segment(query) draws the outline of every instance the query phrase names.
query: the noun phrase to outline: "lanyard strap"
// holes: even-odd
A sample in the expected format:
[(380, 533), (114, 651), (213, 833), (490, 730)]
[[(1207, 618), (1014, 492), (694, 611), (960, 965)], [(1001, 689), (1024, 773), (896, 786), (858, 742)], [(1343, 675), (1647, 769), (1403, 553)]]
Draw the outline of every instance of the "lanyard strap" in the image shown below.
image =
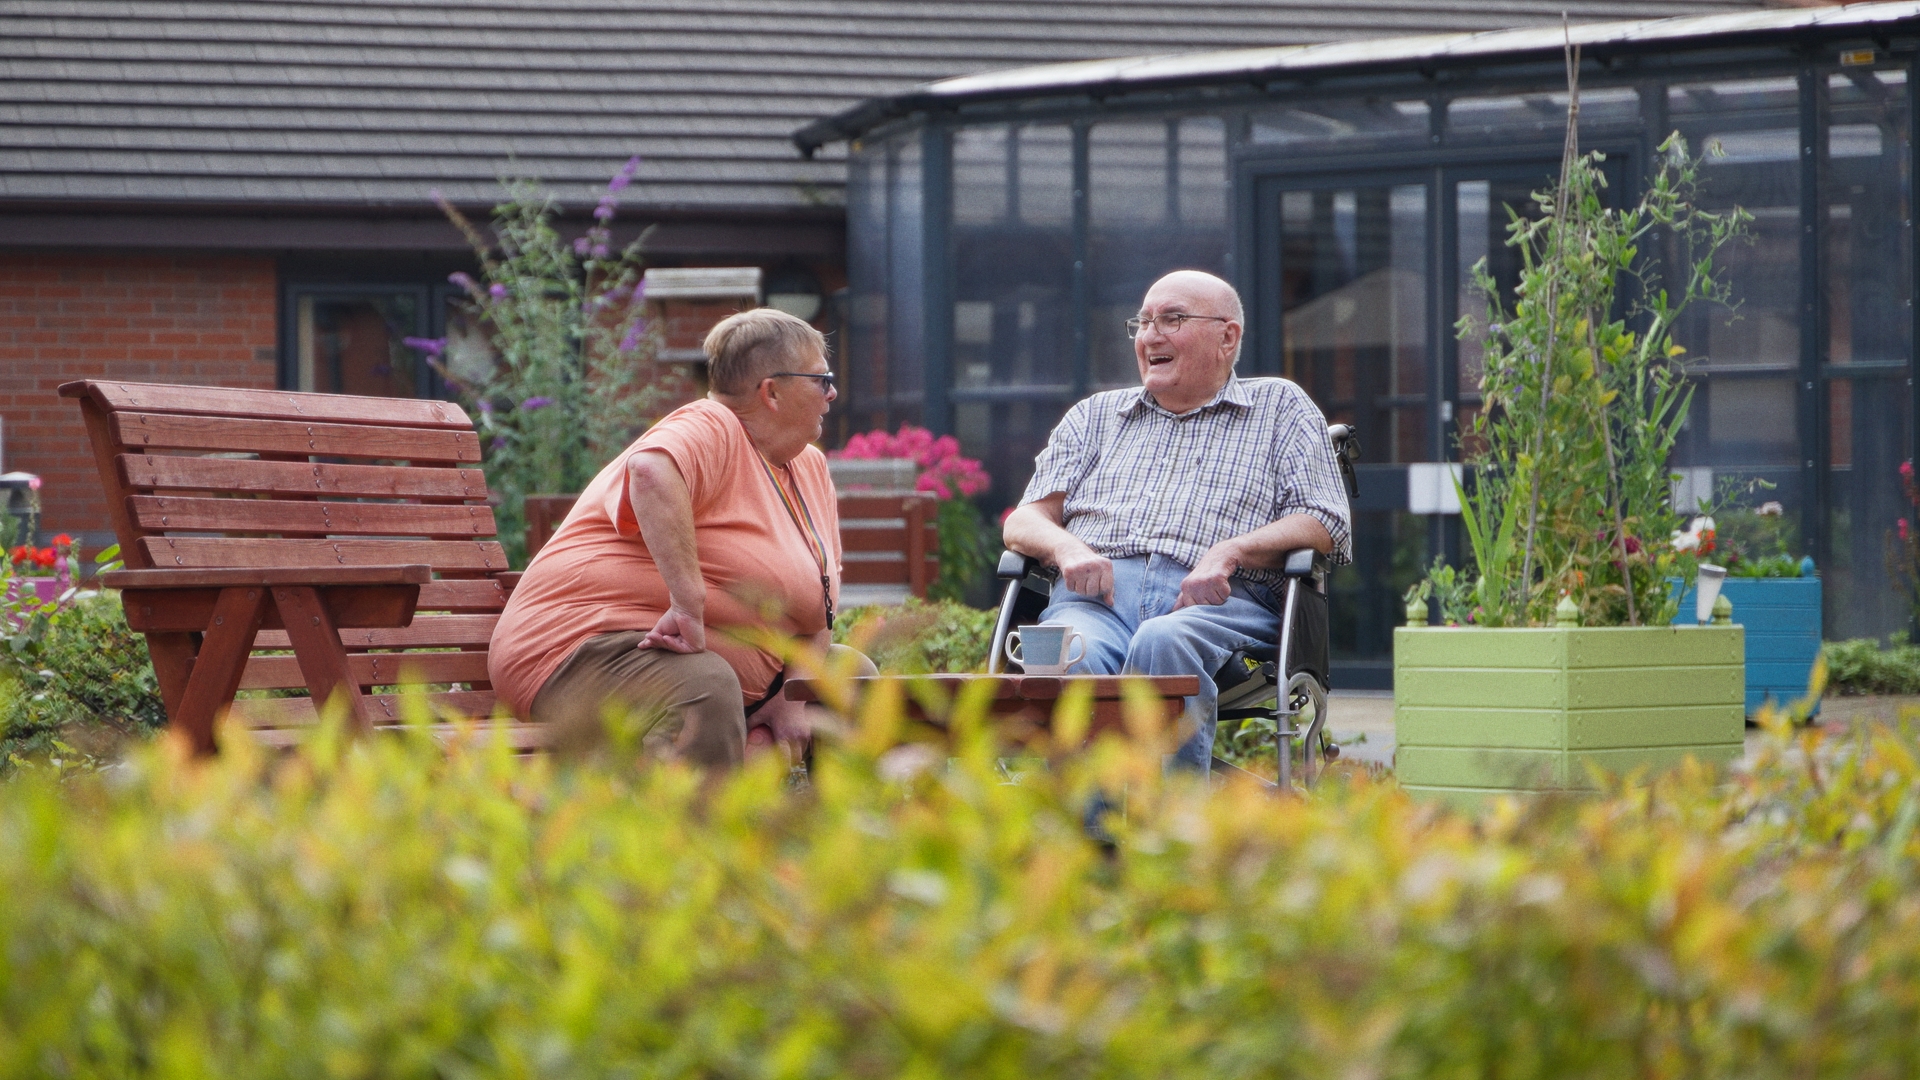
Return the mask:
[(769, 480), (779, 495), (783, 505), (804, 539), (811, 539), (810, 553), (816, 557), (820, 571), (827, 628), (831, 630), (835, 620), (828, 566), (827, 549), (800, 491), (790, 466), (782, 466), (792, 484), (792, 494), (777, 480), (771, 465), (762, 457), (761, 462)]

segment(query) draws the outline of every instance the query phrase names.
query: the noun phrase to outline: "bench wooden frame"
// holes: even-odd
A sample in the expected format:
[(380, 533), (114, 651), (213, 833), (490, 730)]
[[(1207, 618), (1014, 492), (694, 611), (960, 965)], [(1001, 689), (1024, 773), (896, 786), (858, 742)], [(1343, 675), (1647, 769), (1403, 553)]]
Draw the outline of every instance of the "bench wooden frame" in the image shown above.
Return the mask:
[[(395, 697), (369, 691), (410, 681), (452, 684), (432, 698), (468, 716), (487, 716), (496, 708), (486, 669), (487, 643), (514, 581), (496, 533), (473, 424), (452, 402), (87, 380), (63, 385), (60, 394), (78, 400), (126, 568), (104, 576), (103, 585), (120, 590), (130, 626), (146, 635), (170, 723), (198, 754), (216, 751), (215, 721), (222, 712), (251, 726), (269, 744), (285, 745), (317, 717), (315, 703), (343, 697), (359, 730), (398, 720)], [(311, 697), (234, 700), (238, 691), (304, 688)], [(539, 729), (515, 724), (508, 735), (518, 747), (539, 744)]]

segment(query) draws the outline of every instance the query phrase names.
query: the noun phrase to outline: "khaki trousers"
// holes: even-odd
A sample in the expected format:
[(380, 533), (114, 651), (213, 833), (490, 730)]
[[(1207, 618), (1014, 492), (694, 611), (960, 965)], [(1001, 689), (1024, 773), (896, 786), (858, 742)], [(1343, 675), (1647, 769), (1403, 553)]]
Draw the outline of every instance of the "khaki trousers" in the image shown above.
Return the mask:
[[(743, 761), (749, 724), (738, 677), (726, 661), (713, 651), (687, 654), (637, 647), (647, 634), (638, 630), (597, 635), (581, 645), (543, 685), (529, 708), (533, 721), (552, 726), (554, 751), (568, 757), (590, 754), (607, 744), (610, 728), (638, 736), (639, 748), (649, 758), (681, 761), (711, 769), (731, 769)], [(861, 656), (862, 674), (873, 674), (873, 664)], [(834, 645), (836, 655), (847, 647)]]

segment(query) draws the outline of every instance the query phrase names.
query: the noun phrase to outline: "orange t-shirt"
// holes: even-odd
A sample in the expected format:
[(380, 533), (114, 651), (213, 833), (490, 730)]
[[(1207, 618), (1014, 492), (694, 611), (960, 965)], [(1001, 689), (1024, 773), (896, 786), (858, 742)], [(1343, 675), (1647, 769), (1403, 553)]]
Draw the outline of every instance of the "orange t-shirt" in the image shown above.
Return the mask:
[[(490, 643), (489, 675), (496, 693), (523, 718), (540, 688), (587, 639), (608, 632), (651, 630), (670, 605), (666, 585), (642, 538), (636, 516), (651, 511), (631, 505), (626, 473), (628, 457), (641, 450), (662, 451), (674, 461), (690, 492), (696, 542), (706, 589), (707, 648), (725, 658), (738, 675), (747, 705), (764, 696), (783, 665), (774, 655), (730, 637), (727, 631), (763, 627), (801, 638), (819, 633), (827, 625), (819, 559), (804, 515), (797, 525), (737, 416), (718, 402), (698, 399), (660, 420), (599, 473), (526, 572), (504, 610)], [(810, 445), (785, 468), (772, 470), (783, 485), (793, 481), (825, 547), (831, 587), (837, 604), (841, 556), (835, 492), (822, 451)]]

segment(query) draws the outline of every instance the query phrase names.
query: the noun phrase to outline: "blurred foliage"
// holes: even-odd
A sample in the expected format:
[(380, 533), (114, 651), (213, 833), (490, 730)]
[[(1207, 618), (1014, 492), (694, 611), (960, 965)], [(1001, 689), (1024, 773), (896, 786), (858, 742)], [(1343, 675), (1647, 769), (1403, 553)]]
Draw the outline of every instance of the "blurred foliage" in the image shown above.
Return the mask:
[(836, 621), (834, 640), (841, 644), (850, 644), (867, 654), (884, 674), (920, 674), (942, 672), (985, 672), (997, 612), (974, 608), (952, 600), (920, 601), (910, 597), (900, 606), (873, 605), (851, 609)]
[(1883, 648), (1875, 638), (1825, 642), (1822, 648), (1828, 671), (1828, 692), (1849, 695), (1880, 694), (1920, 694), (1920, 647), (1902, 643)]
[[(0, 788), (0, 1074), (41, 1076), (1353, 1077), (1910, 1077), (1920, 1070), (1920, 749), (1912, 727), (1863, 729), (1840, 746), (1772, 724), (1750, 770), (1729, 775), (1691, 766), (1583, 801), (1497, 802), (1475, 819), (1410, 801), (1394, 788), (1347, 772), (1306, 798), (1274, 798), (1248, 784), (1208, 791), (1162, 776), (1163, 739), (1112, 737), (1007, 783), (980, 723), (981, 700), (950, 705), (924, 686), (912, 692), (950, 722), (950, 743), (917, 744), (895, 698), (876, 698), (795, 794), (771, 754), (711, 786), (681, 768), (562, 767), (494, 745), (434, 743), (416, 700), (413, 733), (349, 743), (329, 724), (300, 753), (267, 756), (235, 732), (217, 762), (188, 765), (167, 741), (111, 773), (53, 784), (34, 771)], [(1117, 793), (1111, 852), (1087, 840), (1082, 811), (1091, 791)]]
[(116, 758), (124, 741), (144, 738), (167, 723), (144, 636), (128, 628), (118, 593), (83, 592), (64, 605), (14, 601), (7, 604), (5, 647), (0, 649), (0, 778), (29, 761), (40, 761), (65, 770), (94, 768)]

